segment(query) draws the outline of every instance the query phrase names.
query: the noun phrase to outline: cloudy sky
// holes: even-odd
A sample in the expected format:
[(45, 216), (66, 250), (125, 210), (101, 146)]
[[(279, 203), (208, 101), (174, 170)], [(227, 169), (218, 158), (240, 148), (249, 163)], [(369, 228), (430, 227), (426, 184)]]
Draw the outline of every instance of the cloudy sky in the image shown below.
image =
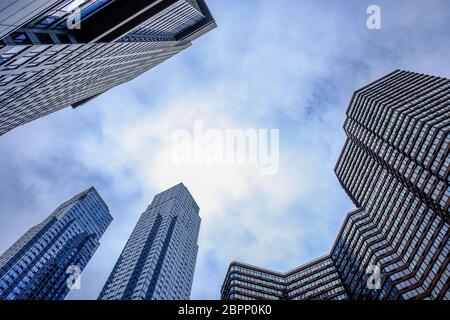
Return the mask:
[[(207, 0), (219, 27), (194, 43), (192, 47), (140, 77), (108, 92), (76, 110), (68, 108), (18, 128), (0, 137), (0, 253), (7, 248), (31, 226), (43, 220), (57, 205), (90, 186), (95, 186), (110, 208), (114, 221), (101, 240), (101, 245), (82, 275), (82, 289), (69, 293), (70, 299), (95, 299), (102, 287), (141, 213), (156, 194), (183, 181), (198, 202), (202, 219), (196, 273), (192, 290), (192, 299), (217, 299), (229, 262), (238, 260), (281, 271), (286, 271), (329, 252), (346, 213), (354, 208), (336, 180), (333, 169), (345, 138), (342, 128), (346, 108), (354, 90), (398, 68), (450, 78), (450, 3), (446, 0), (349, 1), (277, 0)], [(192, 129), (195, 121), (202, 121), (205, 128), (280, 129), (280, 169), (277, 175), (263, 176), (255, 165), (175, 165), (170, 156), (174, 145), (170, 135), (178, 128)], [(372, 3), (381, 7), (382, 30), (369, 30), (366, 26), (367, 8)]]

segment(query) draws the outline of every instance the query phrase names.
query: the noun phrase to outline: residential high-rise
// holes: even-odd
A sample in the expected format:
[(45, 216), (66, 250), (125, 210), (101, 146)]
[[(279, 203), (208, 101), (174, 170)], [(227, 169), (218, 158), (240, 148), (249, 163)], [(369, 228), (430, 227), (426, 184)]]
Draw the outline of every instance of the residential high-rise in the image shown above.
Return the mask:
[(348, 298), (347, 294), (334, 264), (329, 255), (328, 255), (285, 273), (281, 273), (238, 262), (232, 262), (229, 268), (222, 291), (222, 299), (250, 300), (254, 299), (275, 300), (331, 299), (340, 300)]
[[(293, 299), (297, 298), (320, 299), (450, 299), (450, 236), (449, 223), (450, 189), (449, 185), (450, 159), (450, 80), (442, 78), (398, 70), (355, 92), (349, 106), (344, 127), (347, 139), (335, 169), (337, 178), (358, 209), (348, 214), (330, 254), (320, 260), (323, 265), (319, 271), (312, 271), (318, 262), (311, 263), (286, 274), (280, 274), (235, 262), (231, 264), (222, 289), (222, 299)], [(301, 288), (285, 286), (292, 282), (287, 277), (300, 273)], [(283, 294), (269, 294), (279, 289), (267, 275), (281, 277), (279, 281)]]
[(99, 240), (111, 222), (112, 218), (106, 205), (96, 190), (92, 187), (62, 204), (44, 221), (30, 229), (4, 253), (0, 257), (0, 299), (15, 300), (62, 300), (68, 294), (78, 275), (85, 267), (93, 255), (99, 245)]
[(131, 80), (190, 46), (192, 41), (213, 29), (216, 25), (212, 16), (203, 0), (53, 0), (45, 1), (11, 0), (0, 4), (0, 135), (18, 126), (68, 106), (75, 108), (116, 86)]
[(198, 206), (186, 187), (182, 184), (179, 184), (155, 196), (152, 202), (141, 216), (103, 288), (99, 296), (101, 300), (185, 300), (189, 299), (193, 279), (198, 248), (197, 241), (201, 222)]

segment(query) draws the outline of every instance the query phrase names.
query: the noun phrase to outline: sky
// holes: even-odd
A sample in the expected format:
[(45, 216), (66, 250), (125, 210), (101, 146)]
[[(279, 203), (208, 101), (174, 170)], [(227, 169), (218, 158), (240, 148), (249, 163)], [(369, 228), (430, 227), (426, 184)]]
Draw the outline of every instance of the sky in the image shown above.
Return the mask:
[[(220, 289), (230, 262), (236, 260), (284, 272), (329, 252), (345, 217), (354, 207), (337, 181), (333, 169), (345, 140), (342, 128), (346, 110), (353, 91), (396, 69), (400, 69), (450, 78), (450, 2), (445, 0), (349, 1), (277, 0), (206, 0), (219, 27), (195, 41), (191, 47), (136, 79), (113, 89), (77, 109), (67, 108), (17, 128), (0, 137), (0, 252), (4, 251), (27, 230), (44, 219), (61, 203), (90, 186), (94, 185), (109, 207), (114, 220), (101, 239), (101, 245), (82, 274), (81, 290), (73, 290), (66, 299), (96, 299), (139, 217), (155, 195), (180, 182), (186, 185), (199, 205), (202, 220), (195, 276), (191, 299), (220, 299)], [(199, 120), (206, 129), (280, 129), (279, 170), (276, 175), (262, 175), (255, 165), (193, 164), (174, 164), (171, 157), (173, 146), (172, 133), (179, 128), (191, 129)], [(369, 30), (366, 25), (368, 5), (377, 4), (381, 10), (381, 30)]]

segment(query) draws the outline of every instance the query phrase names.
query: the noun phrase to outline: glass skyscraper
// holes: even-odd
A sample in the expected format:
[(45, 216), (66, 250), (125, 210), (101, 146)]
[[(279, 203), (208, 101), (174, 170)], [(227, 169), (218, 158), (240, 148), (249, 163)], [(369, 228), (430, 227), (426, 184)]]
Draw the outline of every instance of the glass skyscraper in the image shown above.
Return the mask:
[(99, 296), (100, 300), (189, 300), (198, 249), (197, 241), (201, 222), (198, 206), (186, 187), (182, 184), (179, 184), (155, 196), (152, 202), (141, 216), (103, 288)]
[(77, 276), (76, 272), (83, 270), (93, 255), (99, 245), (99, 240), (111, 222), (112, 218), (106, 205), (96, 190), (92, 187), (62, 204), (44, 221), (30, 229), (4, 253), (0, 257), (0, 299), (15, 300), (62, 300), (68, 293), (74, 282), (69, 279)]
[(222, 299), (446, 299), (450, 299), (450, 216), (449, 212), (450, 200), (450, 80), (442, 78), (397, 70), (355, 92), (350, 102), (344, 127), (347, 139), (335, 169), (336, 174), (342, 186), (357, 208), (347, 216), (331, 252), (325, 257), (285, 274), (278, 273), (237, 262), (231, 264), (222, 288)]
[(0, 3), (0, 136), (18, 126), (68, 106), (75, 108), (116, 86), (131, 80), (190, 46), (192, 41), (213, 29), (216, 25), (212, 16), (203, 0), (51, 0), (45, 1), (11, 0)]

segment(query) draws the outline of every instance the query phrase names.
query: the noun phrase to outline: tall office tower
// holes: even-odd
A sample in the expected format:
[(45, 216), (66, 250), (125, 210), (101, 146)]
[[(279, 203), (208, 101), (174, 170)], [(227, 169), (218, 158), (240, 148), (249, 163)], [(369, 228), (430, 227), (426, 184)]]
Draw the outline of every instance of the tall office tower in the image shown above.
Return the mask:
[(98, 299), (105, 300), (185, 300), (189, 299), (193, 279), (198, 248), (197, 241), (201, 221), (198, 206), (186, 187), (182, 184), (179, 184), (155, 196), (152, 202), (141, 216), (103, 288)]
[[(449, 223), (450, 189), (449, 185), (450, 159), (450, 79), (441, 78), (398, 70), (355, 92), (350, 102), (344, 127), (347, 139), (335, 169), (338, 179), (357, 208), (347, 216), (329, 256), (349, 299), (450, 299), (450, 236)], [(251, 286), (255, 281), (235, 275), (232, 263), (222, 290), (223, 299), (242, 298), (259, 298), (255, 293), (275, 288), (269, 284), (256, 282), (257, 287)], [(304, 290), (314, 291), (313, 299), (321, 289), (314, 284)], [(248, 272), (241, 272), (244, 276), (249, 277)]]
[(99, 245), (99, 240), (111, 222), (112, 218), (106, 205), (96, 190), (92, 187), (62, 204), (46, 219), (41, 223), (31, 228), (0, 257), (0, 299), (15, 300), (62, 300), (69, 292), (79, 272), (83, 270), (93, 255)]
[(190, 46), (192, 41), (213, 29), (216, 25), (212, 16), (203, 0), (52, 0), (48, 1), (8, 0), (0, 5), (0, 135), (18, 126), (68, 106), (75, 108), (116, 86), (131, 80)]

